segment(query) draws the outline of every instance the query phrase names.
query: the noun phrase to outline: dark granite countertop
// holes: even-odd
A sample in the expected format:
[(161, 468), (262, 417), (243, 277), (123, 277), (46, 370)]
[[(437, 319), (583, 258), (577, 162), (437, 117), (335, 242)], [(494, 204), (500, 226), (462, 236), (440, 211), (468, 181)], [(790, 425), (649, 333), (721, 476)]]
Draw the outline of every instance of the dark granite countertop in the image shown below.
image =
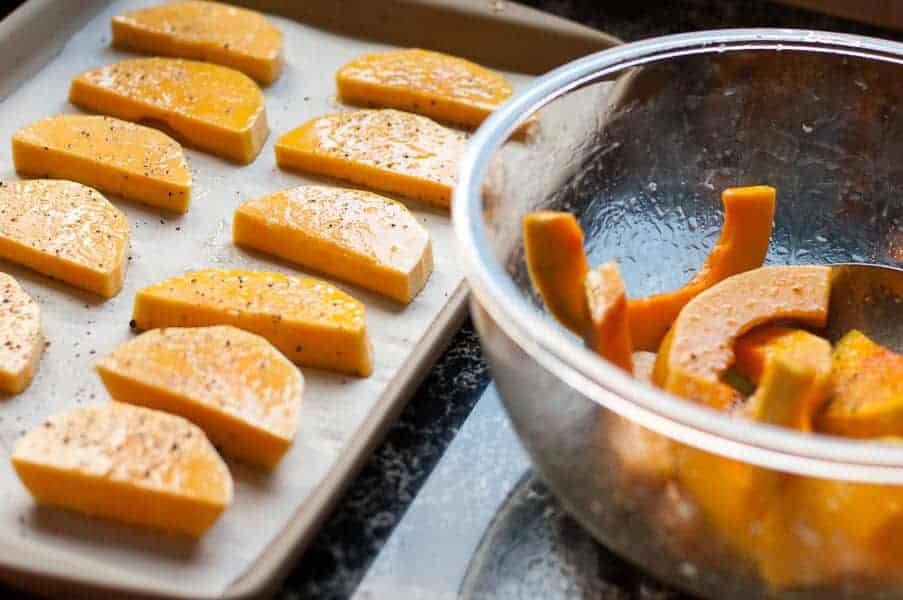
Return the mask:
[[(422, 383), (397, 422), (337, 506), (335, 511), (275, 596), (280, 600), (350, 598), (465, 421), (490, 380), (473, 328), (468, 322), (453, 338), (448, 349)], [(683, 0), (664, 2), (645, 0), (529, 0), (525, 3), (606, 31), (628, 41), (660, 35), (704, 29), (771, 26), (813, 28), (903, 39), (899, 34), (761, 0)], [(535, 544), (528, 556), (539, 552), (553, 557), (545, 565), (561, 579), (561, 564), (584, 565), (599, 580), (576, 590), (571, 578), (559, 587), (535, 587), (532, 594), (514, 594), (509, 597), (578, 597), (672, 599), (679, 597), (649, 581), (598, 546), (573, 524), (527, 469), (518, 481), (504, 481), (508, 509), (503, 518), (496, 520), (488, 534), (505, 536), (504, 522), (513, 520), (524, 533), (521, 542)], [(502, 429), (482, 427), (459, 441), (462, 445), (483, 443), (479, 436), (491, 436)], [(514, 472), (526, 468), (526, 459), (511, 450)], [(555, 563), (555, 553), (580, 553), (579, 559)], [(0, 598), (25, 598), (30, 596), (0, 588)], [(475, 578), (469, 584), (474, 596), (481, 597), (481, 580)], [(431, 536), (431, 528), (403, 532), (408, 536)], [(0, 4), (0, 18), (16, 3)], [(498, 425), (502, 415), (493, 413), (489, 422)], [(433, 485), (442, 485), (442, 476)], [(367, 597), (385, 597), (371, 593)]]

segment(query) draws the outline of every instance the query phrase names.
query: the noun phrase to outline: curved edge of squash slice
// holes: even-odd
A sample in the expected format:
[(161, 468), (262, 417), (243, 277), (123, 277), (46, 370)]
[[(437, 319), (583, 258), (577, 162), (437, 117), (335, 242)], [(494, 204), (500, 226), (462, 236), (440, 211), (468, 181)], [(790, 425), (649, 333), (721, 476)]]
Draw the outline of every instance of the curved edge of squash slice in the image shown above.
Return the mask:
[(725, 189), (722, 195), (724, 210), (724, 221), (720, 237), (703, 265), (690, 282), (678, 290), (629, 301), (628, 308), (632, 340), (636, 349), (656, 351), (673, 322), (687, 303), (700, 293), (728, 277), (761, 266), (766, 256), (771, 235), (776, 199), (776, 190), (768, 186), (751, 186)]
[(583, 245), (584, 237), (582, 229), (574, 216), (570, 212), (540, 211), (525, 215), (523, 223), (523, 231), (526, 262), (531, 281), (549, 311), (559, 322), (578, 335), (584, 336), (589, 318), (584, 287), (584, 280), (589, 268)]

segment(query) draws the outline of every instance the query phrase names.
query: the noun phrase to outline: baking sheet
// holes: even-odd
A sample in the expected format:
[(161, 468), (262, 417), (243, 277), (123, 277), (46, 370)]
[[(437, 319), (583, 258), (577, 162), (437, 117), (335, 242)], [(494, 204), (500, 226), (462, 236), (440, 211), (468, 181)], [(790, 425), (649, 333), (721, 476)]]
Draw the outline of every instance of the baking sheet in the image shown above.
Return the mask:
[[(436, 267), (424, 291), (407, 308), (340, 282), (335, 283), (366, 303), (368, 328), (374, 345), (375, 370), (371, 378), (357, 379), (304, 368), (307, 386), (295, 442), (277, 469), (270, 474), (230, 463), (236, 486), (235, 503), (207, 535), (197, 543), (86, 518), (56, 510), (36, 508), (6, 460), (0, 462), (0, 547), (24, 552), (42, 562), (62, 559), (68, 570), (86, 574), (115, 571), (115, 579), (123, 585), (177, 595), (210, 596), (221, 594), (247, 569), (317, 487), (404, 364), (413, 359), (417, 342), (425, 335), (463, 279), (455, 258), (448, 215), (409, 204), (431, 233)], [(128, 325), (135, 291), (144, 286), (191, 269), (222, 267), (277, 270), (296, 274), (300, 269), (233, 247), (230, 234), (232, 211), (244, 200), (314, 181), (276, 168), (272, 146), (278, 135), (311, 118), (344, 108), (334, 99), (333, 73), (345, 62), (361, 54), (386, 48), (380, 44), (340, 38), (286, 19), (273, 18), (285, 34), (286, 69), (280, 79), (265, 90), (271, 135), (256, 162), (244, 168), (193, 150), (186, 149), (195, 184), (190, 212), (180, 217), (110, 197), (126, 213), (131, 224), (131, 258), (125, 285), (119, 295), (108, 302), (5, 263), (0, 268), (16, 277), (41, 305), (48, 346), (33, 384), (24, 394), (5, 400), (0, 415), (0, 443), (8, 451), (19, 436), (54, 412), (109, 400), (92, 366), (97, 358), (131, 336)], [(0, 103), (0, 140), (8, 140), (18, 128), (53, 114), (79, 111), (65, 101), (70, 78), (84, 70), (132, 56), (109, 48), (109, 20), (114, 14), (155, 3), (123, 0), (110, 3), (77, 32), (54, 60)], [(15, 179), (8, 142), (0, 143), (0, 179)], [(517, 87), (526, 77), (510, 76)]]

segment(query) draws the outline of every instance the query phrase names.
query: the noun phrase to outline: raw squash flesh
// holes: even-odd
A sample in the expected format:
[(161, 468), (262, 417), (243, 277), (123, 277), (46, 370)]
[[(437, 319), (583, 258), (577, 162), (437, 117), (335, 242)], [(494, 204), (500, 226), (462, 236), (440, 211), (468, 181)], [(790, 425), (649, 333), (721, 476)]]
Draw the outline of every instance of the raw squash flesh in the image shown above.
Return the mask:
[(365, 55), (343, 66), (336, 75), (337, 90), (342, 101), (366, 106), (393, 108), (418, 113), (437, 120), (476, 127), (496, 108), (511, 96), (512, 88), (506, 79), (499, 74), (467, 60), (437, 52), (419, 49), (400, 49)]
[(161, 56), (181, 57), (220, 64), (237, 70), (265, 84), (278, 78), (283, 62), (283, 50), (282, 33), (258, 12), (216, 2), (196, 1), (171, 2), (114, 16), (111, 23), (114, 47)]
[(903, 357), (875, 343), (858, 330), (851, 330), (835, 346), (833, 358), (833, 390), (825, 409), (818, 417), (817, 428), (821, 431), (849, 437), (862, 438), (903, 435)]
[(25, 175), (72, 180), (124, 198), (182, 213), (188, 210), (192, 179), (181, 146), (170, 137), (157, 130), (111, 117), (80, 115), (58, 115), (37, 122), (18, 131), (12, 139), (13, 162), (18, 173)]
[(457, 164), (465, 148), (465, 137), (424, 117), (389, 109), (337, 113), (311, 120), (283, 135), (275, 144), (276, 161), (280, 167), (342, 179), (374, 189), (445, 207), (449, 206), (452, 188), (455, 183)]
[(116, 295), (122, 287), (125, 275), (129, 242), (129, 226), (124, 214), (112, 205), (96, 190), (74, 182), (59, 180), (30, 180), (11, 182), (0, 182), (0, 257), (24, 265), (41, 273), (108, 298)]
[(789, 426), (800, 431), (812, 432), (812, 422), (830, 393), (832, 364), (831, 354), (832, 348), (828, 341), (804, 330), (765, 325), (740, 337), (734, 346), (735, 358), (734, 369), (754, 382), (759, 383), (768, 364), (775, 356), (780, 355), (788, 362), (811, 370), (815, 375), (807, 397), (794, 405), (800, 410), (794, 418), (785, 419)]
[(719, 239), (703, 265), (690, 282), (676, 291), (631, 300), (628, 305), (632, 339), (634, 347), (639, 350), (656, 351), (670, 327), (684, 306), (698, 294), (730, 276), (762, 266), (771, 236), (774, 213), (776, 193), (774, 188), (766, 186), (727, 188), (722, 194), (724, 209), (724, 222)]
[(256, 249), (375, 291), (405, 303), (410, 302), (424, 286), (432, 271), (433, 259), (429, 234), (403, 204), (370, 192), (322, 186), (303, 186), (262, 197), (245, 203), (236, 210), (233, 223), (233, 239), (236, 244)]
[(130, 121), (148, 120), (152, 123), (164, 123), (177, 139), (187, 144), (242, 164), (252, 163), (262, 147), (268, 134), (264, 97), (256, 83), (244, 74), (229, 68), (207, 63), (173, 58), (140, 58), (128, 60), (83, 72), (72, 80), (68, 100), (82, 108)]
[(815, 266), (784, 266), (780, 267), (764, 267), (732, 276), (698, 295), (686, 305), (674, 323), (659, 351), (653, 376), (656, 384), (673, 393), (683, 395), (689, 399), (721, 408), (722, 395), (708, 396), (711, 386), (730, 387), (720, 382), (721, 373), (734, 362), (733, 344), (738, 337), (755, 327), (770, 321), (792, 319), (818, 327), (824, 326), (827, 318), (830, 287), (830, 268)]
[(295, 363), (367, 377), (372, 371), (371, 350), (366, 328), (364, 304), (324, 281), (261, 271), (209, 269), (186, 273), (143, 288), (136, 295), (133, 313), (133, 328), (144, 330), (166, 327), (194, 327), (216, 325), (231, 325), (259, 335), (265, 338)]
[(576, 334), (582, 336), (588, 331), (590, 321), (584, 282), (589, 266), (584, 250), (584, 233), (574, 215), (565, 212), (541, 211), (524, 216), (523, 233), (526, 262), (533, 287), (540, 296), (549, 312), (562, 324)]
[(587, 272), (585, 279), (585, 292), (591, 325), (586, 337), (587, 345), (601, 356), (629, 373), (633, 373), (632, 347), (627, 316), (627, 300), (620, 274), (616, 263), (612, 261)]
[(229, 471), (201, 430), (183, 418), (144, 408), (113, 402), (53, 416), (18, 440), (12, 452), (12, 462), (19, 477), (38, 503), (65, 508), (91, 515), (197, 537), (205, 532), (232, 501), (233, 485)]
[(96, 367), (112, 399), (183, 416), (203, 429), (211, 441), (225, 454), (249, 463), (271, 468), (277, 464), (290, 445), (295, 433), (304, 382), (299, 370), (263, 338), (230, 326), (171, 328), (148, 331), (122, 344), (98, 362)]
[(44, 342), (39, 305), (27, 293), (14, 278), (4, 273), (0, 273), (0, 391), (11, 394), (19, 393), (26, 388), (32, 379), (43, 352)]

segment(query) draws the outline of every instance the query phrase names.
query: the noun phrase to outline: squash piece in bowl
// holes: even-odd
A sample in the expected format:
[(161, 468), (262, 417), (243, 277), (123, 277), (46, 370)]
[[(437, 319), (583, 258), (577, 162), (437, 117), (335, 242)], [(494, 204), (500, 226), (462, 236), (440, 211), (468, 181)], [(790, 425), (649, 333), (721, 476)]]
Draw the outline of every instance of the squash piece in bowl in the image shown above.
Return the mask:
[(583, 282), (590, 268), (584, 250), (584, 233), (574, 215), (565, 212), (541, 211), (529, 214), (524, 218), (523, 229), (526, 262), (533, 287), (540, 296), (550, 313), (563, 325), (581, 337), (587, 330), (589, 322), (589, 311)]
[(757, 384), (761, 381), (766, 366), (773, 356), (781, 354), (798, 364), (810, 366), (816, 374), (809, 397), (805, 401), (798, 404), (799, 413), (789, 420), (792, 428), (802, 431), (812, 431), (812, 422), (827, 398), (830, 390), (832, 369), (831, 346), (827, 340), (805, 330), (781, 326), (766, 325), (749, 332), (738, 339), (734, 347), (735, 355), (734, 370)]
[[(706, 261), (694, 278), (679, 290), (643, 298), (629, 300), (627, 307), (631, 344), (635, 350), (656, 351), (683, 307), (697, 295), (728, 277), (761, 266), (766, 254), (772, 229), (776, 192), (768, 185), (726, 189), (722, 195), (725, 217), (721, 235)], [(588, 328), (589, 313), (577, 290), (583, 286), (582, 281), (589, 268), (583, 249), (584, 234), (573, 215), (561, 212), (542, 211), (529, 214), (524, 218), (524, 241), (527, 264), (533, 285), (554, 317), (573, 332), (583, 336)]]
[(854, 330), (847, 333), (836, 345), (833, 360), (834, 387), (831, 399), (817, 420), (818, 430), (848, 437), (862, 438), (903, 435), (903, 357), (875, 343), (859, 331)]
[(617, 263), (611, 261), (587, 272), (584, 283), (590, 320), (590, 328), (585, 334), (586, 343), (598, 354), (629, 373), (633, 373), (632, 345), (627, 317), (627, 300)]

